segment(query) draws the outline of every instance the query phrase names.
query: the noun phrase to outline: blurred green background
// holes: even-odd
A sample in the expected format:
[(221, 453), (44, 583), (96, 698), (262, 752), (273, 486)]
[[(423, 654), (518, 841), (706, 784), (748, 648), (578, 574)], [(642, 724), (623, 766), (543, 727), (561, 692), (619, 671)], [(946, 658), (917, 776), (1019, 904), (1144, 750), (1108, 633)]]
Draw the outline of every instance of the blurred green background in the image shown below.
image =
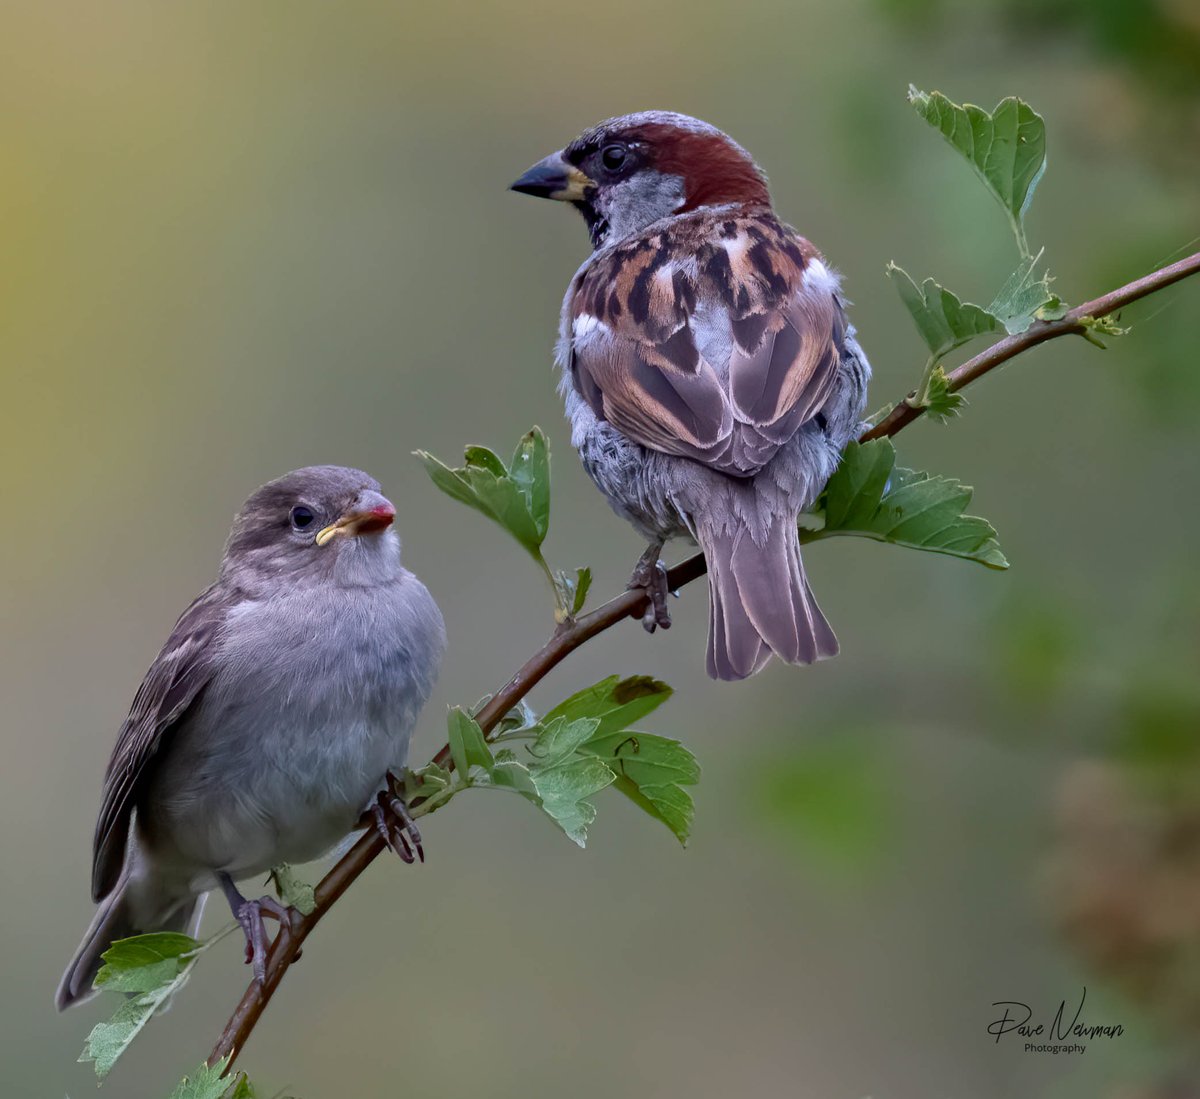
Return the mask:
[[(550, 555), (560, 567), (591, 563), (599, 598), (620, 589), (640, 545), (589, 485), (570, 452), (550, 361), (561, 292), (588, 247), (579, 218), (504, 190), (525, 167), (599, 118), (656, 105), (711, 119), (752, 150), (771, 176), (777, 207), (840, 267), (876, 374), (872, 407), (905, 393), (925, 356), (883, 268), (888, 259), (986, 302), (1016, 258), (1001, 215), (967, 170), (903, 102), (907, 82), (986, 105), (1018, 92), (1048, 118), (1051, 163), (1028, 222), (1068, 300), (1079, 301), (1149, 271), (1200, 232), (1200, 14), (1193, 0), (954, 3), (847, 0), (467, 4), (5, 4), (0, 19), (0, 368), (3, 372), (3, 720), (0, 1059), (5, 1097), (90, 1095), (92, 1072), (73, 1060), (103, 1004), (56, 1016), (51, 992), (88, 919), (89, 844), (104, 763), (136, 685), (183, 605), (213, 577), (230, 516), (255, 485), (304, 463), (335, 462), (369, 469), (398, 504), (406, 557), (444, 607), (452, 651), (414, 749), (423, 759), (444, 740), (443, 710), (501, 685), (550, 628), (541, 577), (500, 532), (435, 492), (409, 451), (422, 446), (451, 461), (472, 441), (507, 451), (532, 422), (546, 427), (557, 455)], [(410, 1094), (545, 1096), (1053, 1097), (1148, 1096), (1193, 1086), (1200, 1008), (1200, 815), (1195, 746), (1200, 736), (1199, 366), (1194, 323), (1200, 287), (1184, 284), (1122, 317), (1135, 330), (1105, 353), (1073, 340), (1039, 349), (975, 388), (961, 422), (916, 425), (898, 439), (903, 464), (962, 477), (1014, 565), (1008, 574), (853, 540), (813, 546), (807, 566), (844, 654), (809, 671), (775, 666), (743, 685), (711, 684), (702, 673), (706, 600), (697, 586), (674, 605), (676, 629), (651, 639), (632, 623), (591, 643), (533, 694), (540, 710), (606, 673), (650, 672), (678, 688), (651, 728), (684, 737), (706, 768), (689, 849), (611, 794), (582, 853), (518, 800), (471, 795), (427, 824), (424, 868), (380, 860), (323, 925), (252, 1040), (243, 1063), (261, 1085), (310, 1098)], [(247, 979), (231, 940), (115, 1070), (106, 1094), (158, 1099), (206, 1053)], [(1046, 1017), (1088, 985), (1088, 1018), (1125, 1025), (1125, 1035), (1075, 1058), (1031, 1055), (987, 1035), (996, 1000), (1024, 1000)]]

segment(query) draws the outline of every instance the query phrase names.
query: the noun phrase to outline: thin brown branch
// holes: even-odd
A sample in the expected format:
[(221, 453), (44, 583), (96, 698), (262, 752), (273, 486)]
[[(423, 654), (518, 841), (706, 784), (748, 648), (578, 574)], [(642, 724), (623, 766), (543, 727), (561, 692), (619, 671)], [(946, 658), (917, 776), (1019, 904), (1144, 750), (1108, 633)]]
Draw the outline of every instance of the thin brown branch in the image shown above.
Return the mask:
[[(373, 830), (365, 832), (315, 888), (315, 910), (278, 935), (268, 959), (265, 982), (250, 983), (208, 1059), (211, 1065), (225, 1057), (236, 1058), (307, 937), (333, 905), (385, 847), (383, 841)], [(1200, 271), (1200, 252), (1101, 297), (1070, 310), (1061, 320), (1037, 323), (1025, 333), (1003, 339), (949, 373), (950, 388), (957, 391), (1017, 355), (1048, 340), (1085, 331), (1084, 320), (1101, 318)], [(589, 639), (630, 617), (640, 618), (648, 600), (642, 591), (626, 591), (591, 613), (561, 627), (483, 707), (476, 717), (485, 734), (490, 734), (508, 711), (518, 704), (560, 661)], [(860, 442), (895, 434), (921, 416), (923, 410), (900, 401), (879, 424), (862, 434)], [(704, 575), (706, 568), (702, 554), (696, 554), (670, 569), (668, 581), (674, 591)], [(449, 746), (444, 746), (434, 759), (442, 767), (451, 767)]]
[[(1086, 320), (1097, 320), (1108, 316), (1133, 302), (1150, 295), (1200, 271), (1200, 251), (1094, 300), (1073, 308), (1060, 320), (1035, 322), (1027, 331), (1001, 340), (947, 374), (950, 392), (958, 391), (985, 374), (1034, 346), (1061, 336), (1084, 333)], [(924, 408), (907, 403), (916, 395), (914, 390), (906, 400), (900, 402), (876, 425), (861, 436), (862, 441), (893, 435), (923, 414)]]

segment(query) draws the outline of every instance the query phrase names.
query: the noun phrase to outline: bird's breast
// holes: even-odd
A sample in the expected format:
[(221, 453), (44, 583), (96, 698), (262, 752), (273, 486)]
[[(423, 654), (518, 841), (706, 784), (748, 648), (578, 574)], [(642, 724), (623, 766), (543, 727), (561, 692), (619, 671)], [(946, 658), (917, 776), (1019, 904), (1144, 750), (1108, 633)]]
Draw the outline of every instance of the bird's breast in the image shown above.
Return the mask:
[(416, 578), (407, 573), (396, 589), (327, 587), (294, 591), (283, 597), (236, 607), (226, 622), (218, 670), (191, 714), (176, 728), (151, 792), (151, 806), (169, 826), (171, 844), (196, 862), (249, 874), (283, 861), (303, 861), (320, 855), (349, 831), (388, 770), (403, 767), (415, 721), (432, 688), (444, 646), (443, 625), (435, 604)]

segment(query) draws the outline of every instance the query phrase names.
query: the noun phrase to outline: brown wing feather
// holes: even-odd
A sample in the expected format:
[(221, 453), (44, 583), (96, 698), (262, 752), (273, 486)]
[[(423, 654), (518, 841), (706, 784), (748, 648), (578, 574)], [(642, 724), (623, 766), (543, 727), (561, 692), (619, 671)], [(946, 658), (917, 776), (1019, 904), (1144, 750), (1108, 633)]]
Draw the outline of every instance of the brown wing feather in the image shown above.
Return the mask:
[(757, 347), (746, 332), (748, 319), (734, 321), (734, 349), (730, 364), (730, 395), (739, 419), (760, 428), (768, 437), (781, 441), (789, 437), (799, 425), (815, 415), (829, 394), (838, 366), (835, 332), (835, 303), (832, 296), (799, 291), (762, 316), (767, 323)]
[(732, 414), (719, 380), (709, 364), (698, 361), (694, 372), (681, 370), (664, 361), (655, 344), (600, 333), (597, 338), (583, 343), (575, 358), (585, 393), (593, 393), (596, 410), (625, 434), (648, 446), (670, 453), (693, 454), (720, 445), (732, 429)]
[[(568, 313), (571, 326), (571, 364), (576, 386), (595, 412), (636, 442), (662, 452), (695, 458), (732, 475), (751, 476), (764, 466), (803, 423), (817, 415), (832, 389), (839, 363), (841, 308), (825, 282), (809, 286), (803, 276), (816, 251), (767, 213), (730, 218), (684, 218), (673, 227), (618, 247), (585, 270), (574, 288)], [(728, 350), (728, 362), (709, 363), (702, 348)]]
[(181, 718), (211, 678), (218, 630), (228, 609), (229, 597), (219, 584), (212, 586), (187, 608), (144, 678), (123, 725), (106, 772), (102, 803), (95, 832), (92, 888), (94, 900), (100, 900), (110, 892), (120, 876), (132, 812), (147, 765), (172, 725)]

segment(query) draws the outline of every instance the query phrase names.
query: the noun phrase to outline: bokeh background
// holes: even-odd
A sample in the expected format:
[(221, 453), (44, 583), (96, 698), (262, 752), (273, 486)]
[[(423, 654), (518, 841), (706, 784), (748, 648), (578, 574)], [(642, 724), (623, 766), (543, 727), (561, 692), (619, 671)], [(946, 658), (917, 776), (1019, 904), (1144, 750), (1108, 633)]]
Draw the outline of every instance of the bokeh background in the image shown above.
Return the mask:
[[(873, 407), (908, 390), (924, 354), (883, 268), (889, 258), (986, 302), (1016, 258), (1001, 215), (968, 171), (904, 103), (908, 82), (986, 105), (1018, 92), (1048, 118), (1051, 161), (1029, 221), (1067, 300), (1082, 301), (1195, 248), (1200, 225), (1200, 11), (1191, 0), (995, 0), (987, 3), (797, 0), (417, 5), (355, 2), (5, 4), (0, 19), (0, 367), (4, 497), (0, 931), (2, 1092), (14, 1098), (91, 1094), (91, 1067), (73, 1062), (103, 1004), (56, 1016), (52, 988), (88, 920), (89, 842), (104, 764), (134, 689), (182, 606), (212, 578), (232, 512), (257, 484), (303, 463), (337, 462), (371, 470), (398, 503), (406, 556), (445, 608), (452, 652), (414, 749), (424, 758), (444, 740), (444, 706), (471, 702), (503, 682), (550, 629), (547, 592), (522, 552), (474, 514), (437, 494), (409, 452), (420, 446), (453, 460), (470, 441), (507, 451), (532, 422), (547, 428), (557, 455), (550, 555), (558, 566), (592, 565), (599, 597), (619, 590), (640, 547), (576, 467), (553, 384), (551, 349), (562, 288), (587, 251), (583, 227), (570, 211), (505, 192), (515, 175), (598, 118), (657, 105), (715, 121), (755, 153), (770, 175), (778, 208), (840, 266), (876, 373)], [(840, 659), (810, 670), (774, 667), (744, 685), (714, 685), (703, 676), (704, 592), (685, 591), (671, 633), (648, 638), (633, 622), (592, 642), (534, 693), (539, 709), (607, 673), (654, 673), (678, 689), (650, 727), (685, 738), (705, 766), (689, 849), (614, 795), (603, 796), (590, 847), (581, 853), (518, 800), (472, 794), (427, 823), (427, 866), (380, 860), (323, 925), (252, 1040), (243, 1062), (260, 1086), (310, 1098), (412, 1094), (605, 1097), (758, 1095), (887, 1099), (1193, 1096), (1200, 1007), (1200, 587), (1198, 286), (1184, 284), (1122, 317), (1135, 330), (1107, 351), (1059, 340), (984, 380), (954, 425), (917, 424), (899, 438), (902, 464), (956, 475), (977, 489), (972, 510), (993, 520), (1013, 567), (1007, 574), (864, 542), (825, 542), (807, 554), (812, 581), (844, 644)], [(105, 1092), (132, 1099), (162, 1097), (208, 1050), (247, 979), (231, 940), (115, 1070)], [(1044, 1018), (1087, 986), (1086, 1018), (1126, 1028), (1080, 1057), (1037, 1056), (987, 1034), (995, 1000), (1027, 1001)]]

